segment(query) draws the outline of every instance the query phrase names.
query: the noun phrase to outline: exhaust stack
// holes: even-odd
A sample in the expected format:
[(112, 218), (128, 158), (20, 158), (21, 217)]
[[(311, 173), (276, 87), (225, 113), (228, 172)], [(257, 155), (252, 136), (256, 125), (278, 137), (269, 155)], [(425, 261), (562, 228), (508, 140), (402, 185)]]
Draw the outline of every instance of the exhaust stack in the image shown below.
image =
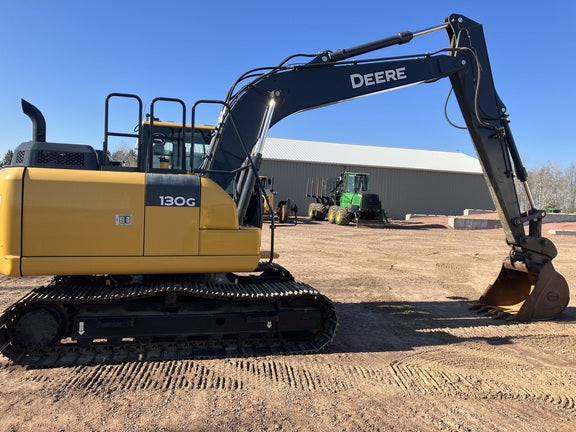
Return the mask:
[(46, 142), (46, 124), (45, 119), (43, 115), (40, 110), (30, 103), (23, 99), (21, 101), (23, 112), (31, 119), (33, 126), (33, 135), (32, 140), (38, 142)]

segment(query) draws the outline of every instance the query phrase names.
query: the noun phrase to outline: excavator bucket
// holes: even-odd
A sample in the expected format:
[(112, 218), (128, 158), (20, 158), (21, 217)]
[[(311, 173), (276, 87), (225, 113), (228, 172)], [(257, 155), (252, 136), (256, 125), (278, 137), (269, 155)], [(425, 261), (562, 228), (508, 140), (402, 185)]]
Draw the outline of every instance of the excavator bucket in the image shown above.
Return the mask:
[(487, 288), (478, 301), (478, 308), (489, 311), (496, 316), (507, 317), (512, 320), (521, 321), (546, 320), (556, 318), (566, 307), (569, 300), (569, 292), (568, 285), (564, 277), (555, 270), (551, 262), (545, 264), (538, 274), (516, 266), (507, 259), (504, 263), (500, 273), (495, 282)]

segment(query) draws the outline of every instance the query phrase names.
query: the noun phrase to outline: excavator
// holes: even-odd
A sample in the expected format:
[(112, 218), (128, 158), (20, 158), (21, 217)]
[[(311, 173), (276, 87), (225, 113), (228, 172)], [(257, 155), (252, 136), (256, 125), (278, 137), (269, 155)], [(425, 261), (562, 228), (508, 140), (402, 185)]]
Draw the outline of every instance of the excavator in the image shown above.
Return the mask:
[[(498, 276), (477, 301), (481, 307), (519, 321), (556, 319), (568, 305), (569, 293), (567, 282), (552, 266), (557, 247), (540, 233), (545, 211), (537, 209), (527, 183), (527, 175), (511, 133), (506, 108), (495, 91), (482, 25), (455, 13), (436, 26), (415, 32), (407, 31), (350, 48), (288, 57), (276, 66), (248, 71), (234, 83), (224, 101), (200, 100), (190, 110), (190, 125), (194, 125), (197, 106), (217, 103), (222, 109), (200, 168), (190, 163), (186, 133), (182, 130), (171, 137), (170, 164), (154, 164), (163, 137), (150, 135), (146, 140), (139, 129), (130, 133), (108, 130), (108, 103), (115, 98), (128, 98), (135, 105), (136, 123), (142, 125), (142, 103), (138, 95), (112, 94), (106, 100), (104, 146), (98, 152), (91, 145), (47, 143), (45, 119), (38, 109), (23, 100), (23, 109), (33, 122), (33, 140), (16, 147), (11, 165), (0, 170), (0, 274), (14, 277), (53, 275), (50, 282), (29, 292), (0, 315), (0, 352), (14, 363), (31, 367), (46, 367), (189, 358), (205, 358), (317, 352), (333, 339), (338, 323), (333, 303), (307, 283), (295, 281), (290, 272), (275, 262), (273, 235), (269, 251), (261, 251), (262, 191), (258, 173), (268, 129), (288, 115), (359, 97), (448, 78), (472, 140), (503, 227), (510, 251)], [(447, 31), (449, 45), (432, 53), (364, 59), (358, 57), (438, 31)], [(138, 138), (138, 167), (124, 167), (108, 158), (108, 137), (128, 136)], [(185, 126), (187, 109), (183, 101), (160, 97), (150, 104), (150, 128), (153, 132), (155, 102), (180, 103)], [(530, 208), (521, 212), (515, 181), (527, 196)]]

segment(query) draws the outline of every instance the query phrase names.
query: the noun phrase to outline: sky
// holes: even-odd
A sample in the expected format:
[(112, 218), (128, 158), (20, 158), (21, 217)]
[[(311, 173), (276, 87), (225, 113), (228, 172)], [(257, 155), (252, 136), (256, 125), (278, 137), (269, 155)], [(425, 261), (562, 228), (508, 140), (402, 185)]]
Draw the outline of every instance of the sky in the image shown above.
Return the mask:
[[(404, 30), (414, 32), (441, 24), (444, 18), (456, 12), (483, 24), (497, 93), (507, 108), (515, 141), (527, 167), (537, 167), (550, 162), (566, 166), (576, 163), (576, 77), (576, 32), (576, 0), (550, 0), (543, 2), (488, 0), (479, 1), (417, 0), (404, 2), (319, 0), (264, 1), (108, 0), (0, 0), (0, 131), (0, 157), (32, 136), (31, 122), (20, 110), (21, 97), (41, 109), (47, 122), (47, 141), (88, 144), (101, 149), (104, 131), (104, 105), (107, 94), (117, 92), (138, 94), (148, 107), (151, 100), (158, 96), (184, 99), (189, 108), (199, 99), (223, 100), (234, 81), (247, 70), (276, 65), (288, 55), (346, 48), (392, 35)], [(450, 126), (444, 116), (444, 103), (451, 86), (446, 79), (292, 115), (275, 125), (268, 134), (272, 137), (458, 152), (475, 156), (475, 150), (467, 132)], [(448, 36), (442, 31), (413, 39), (410, 43), (378, 51), (372, 54), (373, 58), (432, 52), (448, 46)], [(138, 121), (133, 106), (111, 105), (112, 128), (131, 132)], [(215, 125), (218, 113), (215, 107), (200, 107), (196, 122)], [(448, 104), (448, 115), (454, 123), (463, 124), (454, 98)], [(178, 115), (165, 105), (159, 115), (164, 120), (178, 120)]]

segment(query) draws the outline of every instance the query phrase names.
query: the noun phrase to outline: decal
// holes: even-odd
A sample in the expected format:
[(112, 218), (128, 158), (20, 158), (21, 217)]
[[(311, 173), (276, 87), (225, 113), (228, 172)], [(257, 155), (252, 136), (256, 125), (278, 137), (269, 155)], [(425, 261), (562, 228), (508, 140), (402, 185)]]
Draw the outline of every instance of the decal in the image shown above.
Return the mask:
[(386, 83), (392, 81), (407, 80), (406, 70), (405, 66), (400, 68), (385, 70), (364, 74), (355, 73), (350, 75), (351, 84), (353, 89)]
[(147, 174), (146, 181), (146, 206), (181, 207), (200, 207), (200, 180), (198, 176), (192, 175), (160, 174)]
[(119, 226), (131, 226), (132, 224), (132, 215), (130, 214), (116, 214), (115, 217), (115, 224)]

